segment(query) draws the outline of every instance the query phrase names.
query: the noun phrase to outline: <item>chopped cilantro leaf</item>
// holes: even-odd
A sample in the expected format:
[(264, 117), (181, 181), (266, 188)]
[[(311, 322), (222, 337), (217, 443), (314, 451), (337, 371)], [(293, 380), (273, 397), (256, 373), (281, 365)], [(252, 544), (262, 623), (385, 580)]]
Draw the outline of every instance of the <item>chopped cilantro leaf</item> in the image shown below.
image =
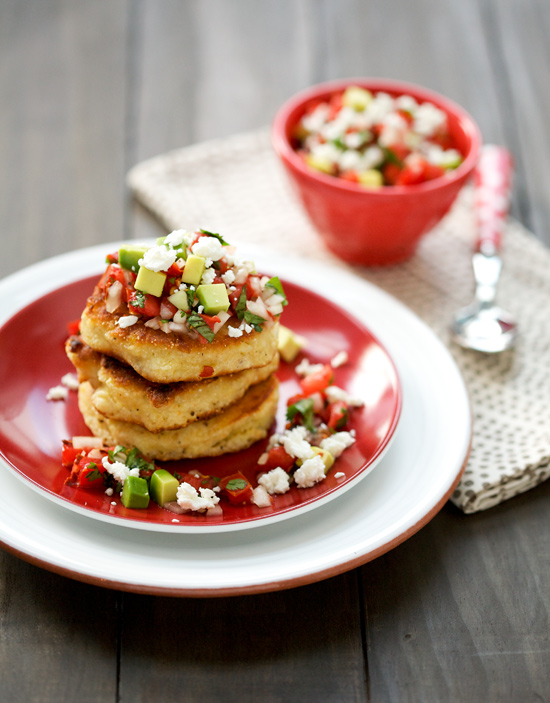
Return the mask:
[(140, 470), (145, 470), (154, 471), (155, 467), (153, 463), (147, 461), (139, 451), (137, 448), (132, 448), (128, 453), (126, 459), (125, 464), (129, 469), (137, 468)]
[(246, 311), (247, 294), (246, 293), (246, 285), (244, 285), (239, 296), (238, 302), (235, 307), (235, 311), (239, 320), (242, 320)]
[(223, 246), (228, 246), (228, 242), (226, 242), (220, 234), (211, 232), (203, 229), (201, 227), (200, 232), (205, 235), (216, 238)]
[(188, 325), (197, 332), (210, 343), (214, 340), (215, 334), (210, 328), (201, 316), (197, 313), (192, 313), (187, 319)]
[(304, 398), (287, 407), (287, 420), (292, 423), (297, 415), (301, 415), (304, 426), (310, 431), (314, 431), (313, 419), (314, 415), (313, 408), (313, 398)]
[(243, 479), (239, 478), (235, 478), (230, 480), (226, 483), (225, 488), (230, 491), (243, 490), (249, 485), (247, 481)]
[(101, 478), (102, 478), (102, 474), (99, 470), (96, 463), (92, 462), (87, 465), (87, 469), (93, 469), (93, 470), (86, 474), (86, 479), (89, 481), (95, 480)]
[(133, 307), (135, 307), (144, 308), (145, 304), (145, 295), (142, 291), (138, 290), (135, 290), (133, 299), (131, 303)]
[(262, 332), (262, 324), (267, 321), (262, 317), (258, 315), (252, 313), (248, 310), (245, 310), (243, 317), (245, 322), (249, 324), (258, 332)]
[(278, 276), (274, 276), (266, 283), (266, 287), (270, 287), (274, 289), (277, 293), (283, 297), (284, 299), (282, 303), (283, 306), (289, 304), (281, 282)]

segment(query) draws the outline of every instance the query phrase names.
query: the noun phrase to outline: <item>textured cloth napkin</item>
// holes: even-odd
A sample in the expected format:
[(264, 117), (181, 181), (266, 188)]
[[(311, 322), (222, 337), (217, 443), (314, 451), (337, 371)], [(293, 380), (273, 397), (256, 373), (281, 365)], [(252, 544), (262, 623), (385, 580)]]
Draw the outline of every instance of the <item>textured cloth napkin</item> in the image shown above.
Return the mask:
[(450, 499), (467, 514), (486, 509), (533, 487), (550, 477), (550, 327), (547, 323), (550, 294), (550, 252), (517, 222), (509, 221), (504, 234), (503, 272), (499, 289), (499, 303), (518, 317), (521, 333), (516, 348), (493, 356), (461, 349), (450, 340), (448, 327), (453, 311), (471, 301), (474, 286), (471, 260), (474, 232), (471, 189), (464, 189), (447, 217), (423, 239), (414, 257), (403, 265), (376, 268), (350, 268), (327, 251), (291, 191), (281, 167), (271, 148), (267, 129), (222, 139), (214, 140), (164, 154), (135, 166), (128, 175), (128, 184), (139, 201), (154, 213), (169, 230), (202, 226), (241, 243), (260, 244), (331, 263), (371, 282), (403, 302), (428, 324), (450, 350), (465, 379), (473, 406), (474, 424), (471, 454), (462, 479)]

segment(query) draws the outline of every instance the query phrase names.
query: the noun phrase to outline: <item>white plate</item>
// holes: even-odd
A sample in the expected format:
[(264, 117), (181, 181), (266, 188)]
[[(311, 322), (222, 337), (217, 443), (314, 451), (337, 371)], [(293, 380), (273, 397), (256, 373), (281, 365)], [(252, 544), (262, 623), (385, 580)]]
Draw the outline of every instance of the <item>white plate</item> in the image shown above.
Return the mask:
[[(468, 454), (471, 436), (471, 415), (467, 393), (459, 372), (446, 348), (420, 320), (398, 302), (375, 287), (344, 271), (247, 247), (259, 267), (277, 271), (283, 277), (334, 299), (344, 306), (346, 300), (362, 301), (356, 315), (384, 344), (396, 364), (403, 388), (402, 416), (393, 442), (374, 472), (333, 502), (287, 521), (240, 532), (190, 535), (147, 532), (96, 521), (86, 516), (67, 511), (36, 493), (8, 471), (1, 471), (0, 541), (7, 550), (46, 568), (85, 581), (138, 592), (196, 596), (221, 595), (276, 590), (326, 578), (366, 562), (396, 546), (422, 527), (442, 506), (457, 483)], [(0, 324), (40, 294), (100, 270), (107, 247), (103, 245), (53, 258), (13, 275), (0, 283), (0, 296), (8, 303), (1, 312)]]

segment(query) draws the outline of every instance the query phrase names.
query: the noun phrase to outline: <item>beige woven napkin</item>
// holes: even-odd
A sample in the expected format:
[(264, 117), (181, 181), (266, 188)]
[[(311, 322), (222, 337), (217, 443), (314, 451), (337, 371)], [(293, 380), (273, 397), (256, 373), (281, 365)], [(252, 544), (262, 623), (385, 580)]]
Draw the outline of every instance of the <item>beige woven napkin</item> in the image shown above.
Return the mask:
[(350, 270), (401, 300), (429, 325), (450, 350), (462, 372), (470, 394), (474, 413), (474, 430), (471, 454), (464, 475), (451, 500), (466, 513), (487, 509), (544, 481), (550, 474), (550, 327), (547, 323), (550, 294), (550, 252), (519, 224), (510, 221), (505, 232), (504, 270), (499, 290), (499, 302), (519, 317), (521, 336), (515, 350), (489, 356), (459, 348), (449, 340), (448, 323), (454, 310), (470, 301), (473, 291), (471, 256), (474, 229), (470, 190), (465, 189), (446, 219), (424, 238), (414, 258), (396, 267), (351, 269), (326, 250), (292, 194), (282, 170), (271, 149), (268, 131), (263, 130), (208, 142), (164, 154), (135, 166), (128, 175), (128, 182), (136, 197), (160, 219), (167, 229), (203, 227), (213, 231), (222, 231), (230, 241), (267, 245), (272, 248), (322, 260)]

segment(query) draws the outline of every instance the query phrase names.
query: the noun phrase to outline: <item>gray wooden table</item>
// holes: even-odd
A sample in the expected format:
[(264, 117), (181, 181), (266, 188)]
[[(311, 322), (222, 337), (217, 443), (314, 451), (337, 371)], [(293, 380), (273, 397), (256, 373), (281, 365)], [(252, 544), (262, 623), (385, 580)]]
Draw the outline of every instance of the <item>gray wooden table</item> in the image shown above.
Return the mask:
[[(356, 75), (386, 76), (419, 83), (444, 93), (463, 105), (477, 119), (486, 140), (506, 144), (514, 153), (517, 170), (512, 214), (550, 246), (550, 145), (547, 116), (550, 112), (550, 5), (542, 0), (193, 0), (0, 0), (0, 276), (70, 249), (125, 238), (159, 235), (159, 226), (129, 198), (124, 181), (128, 168), (141, 160), (173, 148), (266, 125), (281, 102), (296, 90), (324, 79)], [(548, 507), (550, 483), (487, 512), (466, 517), (449, 503), (428, 525), (401, 546), (365, 566), (326, 581), (279, 593), (216, 599), (175, 599), (118, 592), (66, 579), (0, 551), (0, 700), (4, 703), (183, 701), (339, 701), (422, 701), (550, 701), (550, 547)]]

